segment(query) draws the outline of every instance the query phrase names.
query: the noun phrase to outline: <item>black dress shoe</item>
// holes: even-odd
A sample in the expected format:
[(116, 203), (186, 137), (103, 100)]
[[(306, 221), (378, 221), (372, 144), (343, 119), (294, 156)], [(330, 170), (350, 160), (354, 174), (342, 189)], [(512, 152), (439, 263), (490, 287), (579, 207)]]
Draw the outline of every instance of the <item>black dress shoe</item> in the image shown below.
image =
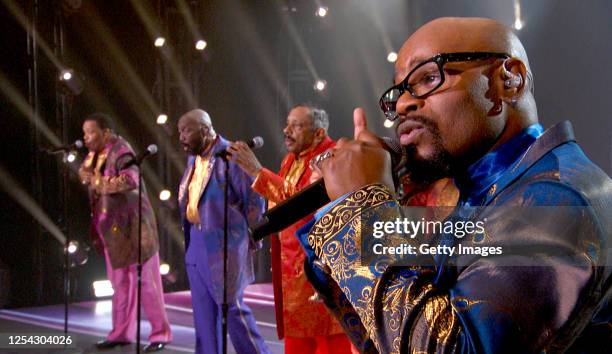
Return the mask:
[(99, 341), (95, 344), (98, 349), (111, 349), (117, 346), (123, 346), (131, 344), (131, 342), (118, 341), (114, 341), (106, 340), (107, 339)]
[(163, 350), (167, 343), (163, 342), (151, 342), (150, 344), (146, 345), (143, 349), (143, 351), (147, 353)]

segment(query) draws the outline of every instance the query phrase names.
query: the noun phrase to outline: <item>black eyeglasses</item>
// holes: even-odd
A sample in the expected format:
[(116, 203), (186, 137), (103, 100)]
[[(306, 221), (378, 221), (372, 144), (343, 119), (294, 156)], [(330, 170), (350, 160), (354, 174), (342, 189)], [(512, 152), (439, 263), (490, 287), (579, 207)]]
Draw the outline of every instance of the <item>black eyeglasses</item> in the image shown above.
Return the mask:
[(420, 63), (413, 69), (410, 72), (402, 82), (389, 88), (381, 97), (379, 103), (387, 119), (391, 121), (397, 119), (396, 105), (398, 100), (405, 92), (409, 92), (414, 98), (422, 98), (430, 94), (440, 87), (445, 82), (444, 65), (449, 62), (454, 62), (484, 60), (492, 58), (508, 58), (511, 56), (505, 53), (483, 52), (460, 52), (458, 53), (444, 53), (438, 54)]

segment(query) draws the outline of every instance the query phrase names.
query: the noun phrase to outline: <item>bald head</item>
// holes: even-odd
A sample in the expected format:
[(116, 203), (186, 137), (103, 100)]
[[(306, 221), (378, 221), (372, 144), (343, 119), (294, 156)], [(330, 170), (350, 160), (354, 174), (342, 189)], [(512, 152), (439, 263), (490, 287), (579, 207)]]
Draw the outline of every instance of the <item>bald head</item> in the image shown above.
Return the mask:
[(186, 151), (192, 154), (197, 155), (201, 154), (207, 150), (214, 142), (216, 138), (216, 134), (209, 115), (204, 110), (198, 109), (194, 109), (184, 114), (179, 120), (177, 125), (180, 141)]
[(467, 18), (446, 17), (433, 20), (418, 29), (404, 44), (400, 52), (400, 56), (409, 60), (403, 63), (401, 71), (411, 68), (421, 61), (439, 53), (464, 52), (493, 52), (506, 53), (522, 61), (528, 70), (530, 70), (527, 55), (523, 46), (518, 38), (509, 28), (494, 20), (485, 18)]
[(196, 123), (203, 126), (206, 126), (209, 130), (213, 138), (214, 138), (216, 134), (212, 125), (211, 119), (208, 113), (201, 109), (193, 109), (182, 116), (179, 121), (191, 122)]

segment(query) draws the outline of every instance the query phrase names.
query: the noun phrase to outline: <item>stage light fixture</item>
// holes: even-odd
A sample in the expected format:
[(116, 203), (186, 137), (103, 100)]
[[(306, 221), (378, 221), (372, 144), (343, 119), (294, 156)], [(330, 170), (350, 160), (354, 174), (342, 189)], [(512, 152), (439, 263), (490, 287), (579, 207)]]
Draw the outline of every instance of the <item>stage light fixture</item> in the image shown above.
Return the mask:
[(524, 24), (523, 23), (520, 19), (516, 19), (514, 23), (514, 27), (516, 30), (520, 30), (522, 29)]
[(159, 195), (159, 199), (162, 201), (166, 201), (170, 199), (171, 195), (171, 192), (169, 190), (165, 189), (161, 191), (160, 191)]
[(206, 48), (207, 44), (207, 42), (205, 40), (201, 39), (195, 43), (195, 46), (196, 50), (202, 51)]
[(67, 249), (69, 254), (74, 254), (78, 249), (78, 243), (74, 241), (70, 241)]
[(160, 274), (163, 275), (167, 275), (170, 271), (170, 266), (166, 263), (162, 263), (160, 266)]
[(93, 283), (94, 293), (96, 297), (106, 297), (111, 296), (114, 294), (114, 290), (110, 281), (108, 280), (102, 280), (100, 281), (94, 281)]
[(158, 114), (157, 121), (156, 119), (157, 124), (162, 125), (166, 124), (168, 119), (168, 116), (165, 114), (160, 114), (159, 116)]
[(396, 62), (398, 55), (397, 53), (392, 51), (392, 52), (389, 53), (387, 57), (387, 61), (392, 63)]
[(59, 80), (62, 81), (68, 81), (72, 79), (74, 73), (72, 69), (63, 69), (60, 71)]
[(65, 157), (66, 162), (71, 163), (75, 162), (77, 157), (77, 153), (73, 151), (71, 151), (66, 154), (66, 159)]
[(321, 17), (322, 18), (327, 16), (329, 10), (328, 8), (324, 6), (320, 6), (315, 13), (317, 17)]
[(324, 80), (319, 79), (318, 81), (317, 79), (314, 85), (314, 90), (317, 91), (321, 92), (325, 90), (327, 85), (327, 82)]
[(88, 245), (80, 245), (78, 241), (72, 239), (65, 248), (65, 251), (68, 255), (71, 267), (80, 266), (86, 264), (88, 260), (88, 253), (90, 249)]
[(165, 38), (161, 36), (160, 36), (155, 39), (154, 44), (157, 47), (163, 47), (165, 43)]

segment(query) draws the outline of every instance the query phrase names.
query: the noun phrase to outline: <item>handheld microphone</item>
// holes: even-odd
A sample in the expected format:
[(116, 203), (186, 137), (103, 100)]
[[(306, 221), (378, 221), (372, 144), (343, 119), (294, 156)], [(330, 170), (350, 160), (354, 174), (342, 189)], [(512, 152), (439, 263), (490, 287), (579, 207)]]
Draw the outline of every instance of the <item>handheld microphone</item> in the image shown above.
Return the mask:
[[(262, 137), (260, 136), (256, 136), (251, 140), (247, 142), (246, 143), (248, 147), (254, 150), (254, 149), (258, 149), (262, 147), (264, 145), (264, 141)], [(228, 158), (229, 154), (226, 150), (224, 150), (215, 154), (216, 157)]]
[[(249, 230), (254, 240), (258, 241), (270, 234), (279, 232), (312, 213), (331, 201), (326, 191), (324, 180), (320, 179), (277, 205), (263, 214), (262, 220), (251, 228)], [(397, 138), (382, 137), (384, 147), (391, 155), (392, 159), (393, 171), (397, 170), (404, 160), (402, 151), (403, 149)]]
[(139, 154), (133, 157), (124, 164), (123, 163), (122, 169), (125, 169), (133, 165), (140, 166), (140, 165), (146, 157), (151, 156), (149, 155), (154, 155), (157, 153), (158, 149), (157, 145), (153, 144), (150, 144), (145, 151), (143, 151)]
[(77, 140), (70, 144), (61, 146), (55, 148), (49, 149), (43, 149), (48, 153), (53, 154), (61, 152), (70, 151), (70, 150), (79, 149), (83, 147), (83, 143), (82, 140), (78, 139)]

